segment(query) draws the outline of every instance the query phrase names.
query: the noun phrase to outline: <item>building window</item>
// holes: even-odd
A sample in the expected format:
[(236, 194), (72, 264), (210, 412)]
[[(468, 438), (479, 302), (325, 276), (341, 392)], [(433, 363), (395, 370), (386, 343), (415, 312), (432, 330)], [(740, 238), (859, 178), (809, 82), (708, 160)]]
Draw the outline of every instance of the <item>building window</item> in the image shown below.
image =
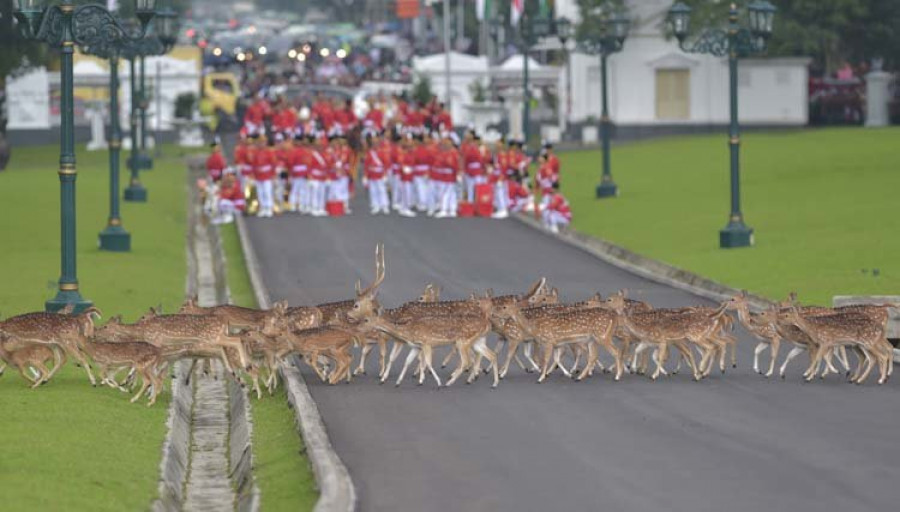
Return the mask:
[(657, 69), (656, 74), (656, 119), (661, 120), (688, 120), (690, 116), (690, 71), (686, 69)]

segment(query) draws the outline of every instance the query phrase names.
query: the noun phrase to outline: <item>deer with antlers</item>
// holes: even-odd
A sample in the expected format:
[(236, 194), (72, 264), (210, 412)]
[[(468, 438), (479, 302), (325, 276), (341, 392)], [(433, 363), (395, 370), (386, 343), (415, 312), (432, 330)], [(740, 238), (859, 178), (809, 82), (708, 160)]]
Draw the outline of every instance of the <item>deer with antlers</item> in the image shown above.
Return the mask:
[(96, 381), (90, 367), (87, 357), (80, 348), (80, 344), (94, 334), (94, 321), (102, 316), (100, 310), (95, 307), (90, 307), (78, 314), (65, 314), (41, 312), (24, 314), (8, 318), (0, 323), (0, 338), (17, 342), (61, 347), (69, 355), (79, 362), (86, 371), (92, 385), (96, 385)]

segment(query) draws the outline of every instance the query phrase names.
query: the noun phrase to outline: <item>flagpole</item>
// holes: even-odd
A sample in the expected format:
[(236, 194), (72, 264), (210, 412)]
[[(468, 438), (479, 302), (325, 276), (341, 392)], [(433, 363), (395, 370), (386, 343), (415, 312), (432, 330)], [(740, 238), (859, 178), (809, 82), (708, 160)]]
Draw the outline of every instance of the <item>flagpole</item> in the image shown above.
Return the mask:
[(451, 101), (450, 78), (451, 78), (450, 53), (450, 0), (443, 0), (443, 32), (445, 59), (445, 106), (447, 111), (451, 111)]

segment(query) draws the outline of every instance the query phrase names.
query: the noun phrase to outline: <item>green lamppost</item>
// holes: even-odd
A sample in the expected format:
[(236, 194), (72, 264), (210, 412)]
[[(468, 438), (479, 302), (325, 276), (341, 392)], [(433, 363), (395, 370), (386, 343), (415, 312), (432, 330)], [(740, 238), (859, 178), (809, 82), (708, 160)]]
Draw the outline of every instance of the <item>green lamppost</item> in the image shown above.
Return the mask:
[[(119, 184), (121, 141), (122, 137), (119, 118), (119, 85), (118, 66), (121, 53), (129, 51), (136, 41), (126, 39), (110, 45), (109, 49), (84, 47), (84, 52), (108, 59), (110, 67), (110, 134), (109, 138), (110, 210), (107, 227), (99, 235), (99, 246), (101, 250), (117, 252), (126, 252), (130, 250), (130, 235), (122, 226), (119, 203)], [(170, 8), (164, 8), (158, 12), (154, 21), (159, 33), (159, 38), (163, 45), (174, 45), (176, 27), (173, 22), (177, 14)]]
[(584, 29), (580, 38), (581, 47), (588, 53), (600, 55), (601, 84), (601, 110), (602, 174), (601, 181), (596, 188), (596, 198), (614, 197), (618, 196), (618, 189), (612, 177), (610, 148), (611, 124), (608, 107), (608, 67), (607, 62), (609, 56), (622, 50), (630, 29), (631, 21), (624, 11), (615, 9), (609, 3), (594, 9), (591, 14), (595, 19), (592, 23), (583, 25)]
[[(143, 57), (150, 55), (162, 55), (168, 52), (175, 43), (177, 29), (175, 12), (168, 8), (160, 10), (157, 16), (157, 34), (150, 31), (143, 38), (129, 43), (123, 50), (123, 56), (129, 61), (130, 71), (131, 102), (130, 115), (131, 151), (128, 161), (128, 166), (131, 174), (129, 186), (125, 189), (124, 196), (126, 201), (135, 202), (146, 202), (148, 193), (140, 181), (139, 171), (152, 168), (152, 161), (148, 155), (142, 151), (145, 142), (146, 124), (145, 113), (146, 103), (143, 85)], [(139, 63), (141, 70), (141, 84), (139, 87), (136, 69)], [(140, 122), (140, 132), (137, 130)]]
[(729, 68), (730, 118), (729, 132), (731, 196), (731, 211), (728, 224), (720, 232), (720, 247), (725, 248), (745, 247), (753, 244), (753, 230), (744, 223), (740, 202), (740, 174), (739, 165), (740, 129), (738, 119), (738, 59), (764, 52), (773, 29), (775, 7), (766, 0), (752, 2), (747, 8), (749, 22), (747, 28), (739, 24), (739, 12), (734, 2), (730, 6), (728, 26), (724, 28), (712, 28), (704, 29), (693, 43), (687, 44), (686, 40), (689, 35), (691, 8), (680, 1), (669, 10), (669, 22), (682, 50), (691, 53), (700, 53), (723, 57), (728, 56)]
[[(156, 17), (156, 41), (150, 41), (139, 48), (139, 69), (140, 91), (137, 96), (138, 102), (137, 106), (140, 110), (140, 150), (136, 157), (138, 168), (150, 171), (153, 167), (153, 160), (146, 148), (147, 140), (147, 113), (149, 106), (149, 101), (146, 84), (146, 74), (145, 57), (150, 56), (159, 56), (168, 53), (175, 44), (177, 37), (177, 15), (173, 9), (166, 7), (158, 11)], [(156, 84), (158, 95), (160, 84)], [(145, 39), (152, 39), (150, 36)]]
[[(532, 16), (525, 12), (519, 21), (517, 45), (523, 58), (523, 98), (522, 131), (524, 142), (526, 149), (530, 139), (530, 119), (531, 93), (529, 85), (529, 55), (533, 46), (546, 37), (553, 35), (563, 38), (571, 36), (571, 26), (568, 19), (562, 18), (555, 20), (549, 16), (540, 15)], [(496, 41), (502, 39), (506, 23), (501, 15), (491, 21), (490, 34)], [(563, 36), (559, 36), (562, 29)]]
[[(72, 0), (64, 0), (58, 5), (53, 5), (45, 8), (40, 0), (15, 0), (14, 10), (20, 29), (26, 37), (43, 41), (52, 46), (61, 48), (61, 91), (60, 106), (61, 128), (59, 171), (61, 210), (61, 272), (56, 296), (45, 304), (47, 311), (57, 311), (71, 304), (75, 311), (81, 311), (92, 303), (83, 298), (79, 291), (76, 268), (76, 196), (75, 191), (76, 175), (74, 137), (73, 57), (75, 44), (93, 47), (99, 47), (134, 36), (117, 21), (113, 15), (102, 6), (93, 4), (75, 6)], [(141, 23), (143, 31), (154, 14), (155, 0), (135, 0), (136, 14)]]

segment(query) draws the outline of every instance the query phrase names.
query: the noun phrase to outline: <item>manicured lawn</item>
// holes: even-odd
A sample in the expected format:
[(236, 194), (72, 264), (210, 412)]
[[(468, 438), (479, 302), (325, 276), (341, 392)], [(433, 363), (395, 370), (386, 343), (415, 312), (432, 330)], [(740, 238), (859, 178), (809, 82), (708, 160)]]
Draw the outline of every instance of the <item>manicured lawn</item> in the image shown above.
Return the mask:
[[(91, 388), (84, 372), (70, 363), (56, 378), (38, 390), (29, 390), (22, 378), (10, 371), (0, 379), (0, 507), (4, 510), (143, 510), (156, 498), (158, 473), (169, 396), (165, 392), (153, 408), (128, 403), (128, 396), (110, 388)], [(124, 254), (101, 253), (97, 248), (97, 233), (106, 225), (108, 198), (107, 153), (78, 153), (78, 270), (82, 293), (102, 310), (105, 318), (119, 313), (132, 320), (152, 305), (160, 304), (170, 312), (182, 301), (185, 279), (185, 169), (177, 148), (165, 147), (165, 158), (157, 158), (155, 169), (141, 176), (151, 195), (147, 204), (123, 203), (123, 224), (132, 234), (132, 252)], [(0, 310), (4, 318), (15, 314), (42, 309), (44, 301), (54, 295), (59, 271), (59, 226), (58, 157), (55, 145), (29, 148), (15, 148), (9, 170), (0, 173), (0, 201), (4, 213), (0, 218), (4, 246), (0, 254), (3, 285), (0, 289)]]
[[(283, 384), (273, 396), (264, 395), (263, 400), (256, 400), (254, 395), (251, 400), (253, 431), (254, 475), (261, 491), (261, 509), (267, 512), (278, 511), (301, 511), (312, 510), (318, 498), (314, 476), (305, 455), (303, 443), (295, 428), (293, 412), (289, 408)], [(236, 304), (255, 308), (256, 303), (245, 264), (236, 227), (233, 223), (220, 229), (227, 262), (228, 282), (232, 300)]]
[(601, 169), (600, 152), (575, 152), (562, 155), (563, 191), (572, 204), (575, 229), (615, 242), (635, 251), (729, 284), (777, 299), (796, 289), (803, 301), (830, 304), (833, 294), (897, 294), (900, 290), (900, 236), (900, 215), (896, 214), (900, 187), (900, 128), (883, 129), (837, 129), (744, 135), (742, 139), (742, 188), (743, 210), (747, 224), (756, 230), (756, 246), (725, 251), (718, 247), (718, 231), (726, 224), (730, 207), (728, 153), (725, 135), (676, 138), (613, 147), (613, 174), (620, 187), (620, 198), (598, 201), (593, 196)]

